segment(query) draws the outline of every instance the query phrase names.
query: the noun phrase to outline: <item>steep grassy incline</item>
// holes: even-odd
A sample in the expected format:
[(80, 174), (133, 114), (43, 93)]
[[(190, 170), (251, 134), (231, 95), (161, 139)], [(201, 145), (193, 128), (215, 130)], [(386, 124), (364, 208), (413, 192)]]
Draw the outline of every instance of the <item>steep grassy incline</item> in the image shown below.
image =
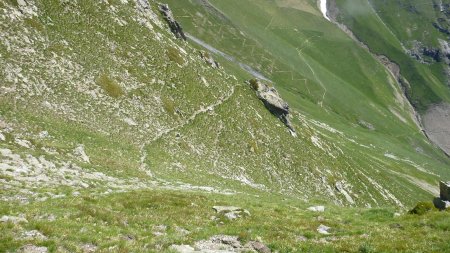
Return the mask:
[[(8, 0), (0, 3), (0, 251), (16, 251), (22, 247), (44, 247), (51, 252), (173, 252), (169, 247), (173, 244), (193, 244), (214, 235), (223, 234), (238, 236), (240, 241), (256, 240), (265, 242), (272, 250), (281, 252), (304, 251), (385, 251), (392, 248), (401, 251), (446, 251), (449, 227), (446, 213), (433, 212), (421, 217), (406, 215), (395, 218), (394, 213), (411, 207), (419, 200), (428, 200), (437, 194), (437, 182), (442, 178), (450, 178), (450, 161), (426, 140), (414, 123), (409, 106), (395, 80), (370, 54), (322, 16), (315, 1), (267, 1), (259, 0), (169, 1), (177, 18), (191, 38), (198, 38), (223, 52), (210, 53), (223, 67), (215, 69), (202, 58), (206, 50), (192, 40), (176, 40), (158, 10), (158, 2), (143, 0), (74, 1), (56, 0)], [(291, 106), (290, 120), (298, 135), (292, 135), (279, 119), (270, 113), (245, 81), (256, 75), (265, 75)], [(231, 221), (211, 210), (212, 205), (234, 205), (249, 209), (251, 216)], [(314, 204), (326, 204), (326, 213), (315, 213), (304, 209)], [(321, 224), (331, 227), (330, 234), (322, 234), (317, 229)]]
[[(276, 117), (269, 113), (245, 81), (253, 77), (225, 57), (216, 56), (224, 68), (214, 70), (201, 57), (195, 43), (175, 40), (158, 12), (156, 3), (144, 1), (71, 2), (46, 0), (33, 2), (11, 1), (1, 2), (0, 71), (1, 83), (1, 196), (1, 200), (24, 203), (85, 193), (94, 195), (148, 188), (193, 189), (226, 193), (281, 193), (305, 200), (320, 199), (343, 205), (374, 206), (395, 205), (403, 208), (437, 193), (436, 185), (440, 177), (450, 177), (448, 160), (428, 144), (413, 122), (407, 105), (393, 79), (381, 65), (337, 28), (323, 19), (312, 1), (307, 12), (292, 8), (288, 2), (240, 1), (239, 8), (230, 1), (213, 2), (220, 10), (207, 5), (176, 1), (171, 2), (177, 18), (185, 25), (185, 30), (259, 70), (271, 79), (292, 108), (292, 122), (299, 136), (293, 137)], [(243, 10), (255, 10), (243, 16)]]
[[(332, 132), (325, 133), (327, 141), (344, 150), (345, 162), (350, 164), (341, 168), (338, 161), (331, 166), (337, 170), (351, 174), (362, 172), (376, 178), (380, 174), (372, 174), (381, 166), (384, 175), (391, 175), (398, 165), (391, 165), (391, 158), (398, 156), (415, 164), (424, 164), (422, 158), (433, 156), (443, 163), (433, 172), (445, 176), (448, 172), (448, 162), (441, 152), (431, 147), (412, 120), (412, 110), (395, 80), (378, 61), (334, 25), (323, 18), (318, 9), (315, 1), (249, 1), (239, 1), (239, 9), (234, 1), (195, 1), (189, 2), (169, 1), (178, 19), (183, 25), (188, 33), (206, 42), (256, 69), (272, 81), (295, 110), (302, 114), (299, 123), (303, 124), (311, 118), (315, 119), (318, 124), (332, 125)], [(352, 141), (355, 137), (358, 145), (380, 149), (374, 153), (371, 149), (354, 148)], [(399, 164), (402, 172), (393, 177), (416, 172), (406, 169), (409, 165)], [(345, 136), (342, 141), (336, 133), (341, 133)], [(432, 168), (431, 163), (427, 163), (426, 169)], [(298, 132), (301, 136), (307, 133), (303, 131)]]

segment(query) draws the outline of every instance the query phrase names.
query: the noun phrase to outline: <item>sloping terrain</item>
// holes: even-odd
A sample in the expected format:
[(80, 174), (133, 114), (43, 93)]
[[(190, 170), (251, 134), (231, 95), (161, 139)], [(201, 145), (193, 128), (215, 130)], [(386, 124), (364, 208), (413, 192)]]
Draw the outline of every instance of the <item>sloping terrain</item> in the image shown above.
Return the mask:
[[(418, 112), (423, 115), (423, 125), (441, 125), (446, 117), (436, 117), (433, 107), (447, 108), (450, 101), (450, 52), (449, 48), (450, 34), (449, 30), (450, 12), (450, 1), (444, 1), (362, 1), (338, 0), (330, 2), (330, 15), (338, 22), (345, 24), (356, 35), (358, 39), (368, 46), (373, 53), (386, 56), (399, 67), (400, 82), (409, 100)], [(448, 135), (438, 135), (433, 131), (429, 131), (426, 126), (425, 129), (431, 140), (446, 139), (441, 142), (434, 142), (449, 155), (450, 151), (444, 143), (449, 142)]]
[[(327, 203), (340, 212), (353, 212), (338, 206), (371, 207), (390, 207), (382, 229), (376, 232), (382, 237), (393, 218), (393, 208), (408, 209), (418, 201), (436, 196), (439, 179), (450, 178), (450, 160), (430, 143), (417, 125), (415, 115), (395, 76), (368, 51), (323, 16), (316, 1), (273, 1), (251, 0), (229, 1), (167, 1), (187, 36), (187, 41), (175, 38), (158, 9), (159, 3), (145, 0), (73, 1), (55, 0), (7, 0), (0, 3), (0, 215), (27, 216), (28, 225), (0, 222), (4, 237), (4, 250), (16, 250), (27, 242), (38, 243), (56, 251), (67, 234), (76, 233), (63, 247), (69, 251), (82, 251), (81, 246), (98, 245), (102, 251), (148, 248), (152, 251), (164, 251), (172, 244), (189, 243), (219, 233), (237, 233), (240, 225), (259, 231), (258, 223), (262, 217), (289, 212), (291, 204), (303, 209), (310, 203)], [(169, 216), (149, 217), (142, 224), (130, 217), (155, 209), (161, 216), (169, 207), (182, 219), (189, 198), (198, 198), (212, 204), (242, 205), (253, 202), (258, 218), (229, 229), (203, 218), (210, 206), (188, 212), (191, 219), (202, 215), (198, 224), (182, 224), (197, 233), (185, 238), (144, 235), (149, 230), (144, 226), (172, 223)], [(276, 88), (290, 106), (290, 119), (296, 135), (267, 109), (246, 81), (256, 77)], [(287, 232), (290, 239), (282, 243), (265, 227), (274, 249), (289, 251), (294, 248), (296, 231)], [(338, 236), (350, 236), (349, 248), (356, 251), (361, 245), (356, 235), (363, 235), (361, 221), (353, 220), (357, 225)], [(132, 234), (131, 246), (125, 243), (117, 249), (103, 241), (122, 233)], [(434, 214), (431, 219), (443, 227), (435, 233), (448, 233), (445, 216)], [(280, 210), (257, 210), (257, 195), (268, 205), (280, 205)], [(17, 236), (25, 230), (40, 230), (47, 239)], [(37, 217), (43, 213), (56, 215), (58, 219), (40, 222)], [(100, 225), (106, 236), (91, 236), (101, 231), (92, 227), (95, 223)], [(163, 200), (151, 199), (153, 194), (163, 197), (175, 195), (174, 199)], [(129, 208), (130, 222), (118, 219)], [(406, 217), (404, 221), (414, 228), (416, 221)], [(315, 224), (301, 230), (316, 232)], [(446, 246), (437, 238), (438, 250)], [(286, 220), (278, 224), (280, 228), (290, 223)], [(424, 244), (410, 249), (427, 249)], [(127, 226), (135, 221), (139, 228)], [(210, 56), (222, 67), (211, 63)], [(73, 220), (65, 224), (62, 217)], [(136, 201), (135, 207), (127, 198)], [(315, 233), (311, 238), (320, 239)]]

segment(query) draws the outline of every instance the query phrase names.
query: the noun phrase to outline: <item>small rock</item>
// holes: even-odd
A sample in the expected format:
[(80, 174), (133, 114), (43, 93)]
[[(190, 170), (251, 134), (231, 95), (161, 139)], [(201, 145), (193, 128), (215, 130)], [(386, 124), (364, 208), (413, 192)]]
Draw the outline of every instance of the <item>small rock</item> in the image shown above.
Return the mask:
[(23, 147), (27, 148), (31, 148), (32, 144), (29, 141), (16, 138), (15, 141), (15, 143)]
[(23, 223), (28, 223), (28, 220), (23, 217), (19, 216), (20, 217), (12, 216), (5, 216), (7, 215), (0, 217), (0, 222), (10, 222), (14, 224)]
[(24, 0), (17, 0), (17, 3), (20, 7), (28, 5), (27, 4), (25, 0)]
[(297, 236), (296, 239), (297, 242), (304, 242), (308, 240), (307, 237), (303, 236)]
[(85, 244), (81, 246), (82, 252), (85, 253), (92, 253), (96, 251), (97, 250), (97, 246), (96, 246), (92, 244)]
[(37, 230), (32, 230), (30, 231), (25, 231), (21, 234), (21, 238), (19, 239), (28, 240), (47, 240), (47, 237)]
[(260, 253), (271, 253), (270, 247), (269, 249), (265, 244), (264, 244), (260, 242), (259, 242), (254, 241), (250, 243), (254, 250), (255, 250)]
[(331, 228), (322, 224), (317, 228), (317, 231), (321, 234), (330, 234), (329, 231)]
[(155, 236), (159, 237), (160, 236), (164, 236), (166, 235), (167, 227), (166, 225), (155, 225), (157, 226), (153, 226), (153, 230), (152, 234)]
[(250, 216), (250, 212), (248, 210), (233, 206), (213, 206), (213, 209), (218, 213), (220, 213), (224, 215), (227, 219), (232, 220), (245, 216)]
[(402, 215), (400, 213), (396, 212), (394, 213), (394, 217), (400, 217)]
[(74, 155), (78, 156), (81, 160), (87, 163), (90, 163), (90, 159), (89, 158), (85, 152), (84, 147), (84, 145), (80, 145), (74, 149)]
[(238, 215), (234, 212), (228, 212), (223, 215), (229, 220), (234, 220), (238, 218)]
[(321, 216), (318, 216), (317, 219), (317, 221), (321, 221), (319, 222), (325, 221), (325, 217)]
[(403, 226), (402, 225), (398, 223), (393, 223), (395, 224), (390, 224), (389, 227), (395, 229), (403, 229)]
[(18, 252), (23, 253), (47, 253), (48, 251), (49, 250), (45, 247), (40, 247), (33, 245), (26, 245), (21, 248), (20, 248)]
[(175, 229), (175, 230), (179, 235), (183, 235), (183, 236), (187, 235), (191, 233), (190, 231), (181, 227), (176, 226)]
[(44, 138), (48, 138), (49, 137), (49, 133), (47, 131), (43, 131), (39, 133), (39, 138), (44, 139)]
[(188, 253), (195, 252), (195, 249), (192, 247), (188, 245), (171, 245), (170, 248), (171, 249), (180, 253)]
[(4, 135), (0, 132), (0, 141), (5, 141), (6, 139)]
[(323, 206), (314, 206), (307, 208), (307, 210), (317, 212), (323, 212), (325, 211), (325, 207)]

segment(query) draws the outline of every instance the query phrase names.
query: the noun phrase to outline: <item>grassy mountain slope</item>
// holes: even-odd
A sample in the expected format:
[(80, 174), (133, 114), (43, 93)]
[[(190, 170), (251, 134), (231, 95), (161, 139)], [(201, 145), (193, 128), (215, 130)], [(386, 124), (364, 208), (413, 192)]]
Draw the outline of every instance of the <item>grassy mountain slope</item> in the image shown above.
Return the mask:
[[(409, 83), (410, 87), (406, 86), (408, 95), (413, 105), (422, 113), (432, 105), (437, 103), (450, 101), (450, 90), (447, 85), (448, 81), (447, 67), (443, 59), (437, 62), (426, 55), (419, 61), (410, 56), (411, 51), (421, 51), (423, 47), (434, 49), (440, 49), (439, 40), (446, 41), (449, 36), (432, 26), (441, 16), (445, 16), (445, 11), (441, 11), (436, 1), (399, 1), (395, 2), (385, 1), (358, 1), (338, 0), (336, 2), (340, 12), (338, 19), (349, 27), (363, 42), (367, 44), (374, 53), (388, 56), (391, 60), (400, 65), (402, 74)], [(441, 1), (443, 5), (448, 9), (448, 3)], [(429, 62), (427, 64), (420, 61)]]
[[(449, 160), (428, 142), (414, 123), (410, 108), (394, 78), (370, 54), (319, 14), (315, 1), (296, 2), (243, 0), (231, 1), (168, 1), (185, 31), (257, 70), (267, 77), (291, 106), (291, 117), (298, 136), (292, 136), (284, 125), (270, 113), (245, 81), (254, 77), (227, 56), (213, 55), (223, 67), (215, 70), (203, 60), (199, 51), (207, 51), (192, 41), (185, 42), (175, 39), (157, 10), (157, 3), (150, 1), (111, 0), (98, 2), (45, 0), (25, 1), (0, 1), (0, 188), (0, 215), (25, 214), (31, 223), (23, 226), (0, 222), (4, 249), (15, 250), (26, 242), (43, 244), (54, 250), (61, 244), (70, 251), (80, 250), (82, 243), (94, 243), (106, 252), (110, 246), (101, 242), (120, 234), (136, 231), (135, 240), (120, 247), (141, 249), (146, 245), (156, 252), (173, 243), (190, 242), (217, 233), (237, 233), (240, 226), (263, 231), (274, 249), (289, 251), (295, 249), (295, 231), (285, 231), (290, 238), (282, 242), (269, 231), (275, 220), (262, 229), (258, 227), (261, 217), (276, 215), (276, 210), (264, 213), (253, 196), (261, 196), (269, 206), (280, 205), (280, 213), (286, 214), (292, 206), (283, 202), (284, 197), (302, 209), (311, 203), (391, 208), (380, 211), (390, 217), (376, 234), (377, 248), (392, 219), (392, 208), (409, 208), (420, 199), (428, 199), (437, 193), (437, 180), (450, 177)], [(189, 217), (204, 216), (216, 198), (228, 204), (255, 206), (257, 218), (226, 230), (202, 217), (198, 225), (184, 221), (191, 231), (208, 224), (208, 230), (184, 239), (145, 237), (146, 226), (167, 223), (170, 218), (147, 217), (149, 223), (122, 226), (117, 219), (123, 214), (130, 218), (153, 209), (145, 202), (156, 203), (156, 213), (162, 215), (169, 206), (181, 217), (190, 197), (206, 201), (201, 209), (192, 211)], [(50, 240), (18, 239), (20, 232), (32, 229), (42, 231)], [(445, 215), (431, 214), (431, 226), (439, 226), (438, 235), (447, 231)], [(339, 236), (360, 235), (365, 225), (355, 218), (351, 229)], [(40, 212), (57, 214), (57, 223), (39, 222), (36, 215)], [(340, 246), (330, 246), (329, 251), (347, 247), (356, 251), (361, 245), (356, 237)], [(344, 220), (357, 209), (336, 208)], [(414, 227), (419, 223), (416, 218), (404, 218), (407, 226)], [(175, 197), (164, 200), (152, 199), (153, 195)], [(311, 221), (311, 215), (302, 211), (298, 214), (308, 216), (302, 226)], [(74, 222), (63, 222), (64, 210)], [(93, 230), (85, 235), (77, 225)], [(279, 225), (289, 227), (290, 220), (283, 220)], [(304, 231), (314, 232), (315, 222)], [(105, 236), (91, 236), (104, 229)], [(317, 241), (312, 241), (310, 246), (318, 250)], [(438, 249), (446, 246), (436, 239)], [(410, 243), (404, 232), (398, 232)], [(423, 244), (410, 249), (423, 249)]]
[[(273, 82), (291, 106), (303, 114), (326, 123), (349, 136), (355, 136), (367, 146), (371, 144), (386, 147), (382, 154), (389, 156), (388, 152), (400, 152), (403, 156), (412, 159), (421, 159), (416, 151), (418, 146), (427, 146), (426, 141), (412, 121), (408, 104), (400, 94), (400, 88), (382, 66), (368, 53), (332, 24), (326, 21), (321, 15), (313, 14), (308, 10), (316, 8), (315, 1), (304, 3), (302, 9), (294, 4), (299, 1), (279, 1), (240, 1), (241, 8), (236, 8), (234, 1), (197, 1), (185, 2), (169, 1), (177, 17), (188, 32), (217, 48), (256, 68)], [(440, 160), (447, 160), (436, 150), (425, 148)], [(367, 122), (375, 127), (376, 131), (369, 131), (363, 127)], [(440, 165), (442, 173), (447, 173), (446, 165)], [(351, 145), (347, 139), (342, 146)], [(347, 163), (355, 158), (346, 158)], [(332, 134), (331, 140), (336, 137)]]

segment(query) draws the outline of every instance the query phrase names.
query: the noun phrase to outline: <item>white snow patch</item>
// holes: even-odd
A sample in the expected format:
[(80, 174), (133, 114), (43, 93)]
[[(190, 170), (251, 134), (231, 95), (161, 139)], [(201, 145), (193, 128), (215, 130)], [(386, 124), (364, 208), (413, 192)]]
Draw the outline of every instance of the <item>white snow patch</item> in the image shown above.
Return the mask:
[(327, 15), (327, 0), (320, 0), (320, 9), (325, 19), (326, 19), (331, 22), (331, 21)]

